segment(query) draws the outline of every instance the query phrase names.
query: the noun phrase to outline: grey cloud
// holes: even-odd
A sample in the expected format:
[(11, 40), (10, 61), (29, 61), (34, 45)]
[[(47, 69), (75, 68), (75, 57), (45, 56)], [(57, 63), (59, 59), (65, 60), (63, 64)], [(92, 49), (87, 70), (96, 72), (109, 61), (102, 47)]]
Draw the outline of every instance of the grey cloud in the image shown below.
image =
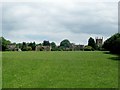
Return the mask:
[(2, 3), (0, 3), (0, 36), (2, 36)]
[[(102, 9), (100, 11), (96, 9), (93, 8), (93, 10), (90, 6), (86, 9), (89, 9), (84, 11), (83, 12), (84, 8), (81, 12), (81, 9), (80, 11), (78, 7), (77, 12), (72, 11), (67, 13), (67, 17), (66, 15), (64, 15), (64, 19), (62, 19), (58, 17), (59, 20), (57, 20), (61, 22), (61, 24), (62, 24), (72, 32), (75, 33), (83, 33), (94, 34), (98, 34), (105, 35), (109, 34), (109, 35), (114, 33), (117, 32), (117, 7), (115, 11), (116, 11), (116, 18), (112, 17), (110, 17), (110, 15), (108, 15), (109, 17), (106, 16), (106, 13), (105, 16), (103, 12), (103, 14), (98, 14), (98, 11), (99, 13)], [(109, 18), (107, 19), (111, 18), (113, 21), (112, 22), (109, 20), (106, 19)], [(112, 14), (114, 13), (109, 13)], [(111, 12), (110, 10), (109, 12)], [(111, 6), (111, 3), (110, 4)], [(110, 8), (111, 10), (111, 7)]]
[[(46, 2), (42, 1), (39, 3), (4, 3), (3, 8), (3, 18), (2, 22), (3, 28), (3, 35), (8, 37), (9, 35), (13, 36), (12, 35), (19, 38), (19, 36), (14, 35), (16, 34), (23, 35), (24, 38), (32, 38), (36, 40), (38, 40), (37, 38), (41, 35), (41, 31), (45, 35), (40, 37), (43, 39), (46, 37), (48, 39), (58, 38), (56, 37), (61, 35), (61, 37), (57, 39), (64, 38), (65, 38), (64, 32), (66, 34), (69, 32), (71, 37), (73, 34), (73, 36), (77, 35), (80, 37), (79, 35), (82, 34), (90, 35), (93, 34), (104, 36), (109, 36), (116, 32), (117, 32), (117, 12), (116, 3), (82, 3), (77, 0), (75, 2), (72, 0), (74, 3), (67, 3), (66, 5), (60, 2), (61, 3), (51, 2)], [(66, 37), (71, 38), (67, 34)], [(63, 33), (64, 36), (63, 37), (61, 33)], [(48, 33), (52, 33), (50, 34), (48, 35)], [(57, 36), (55, 35), (56, 33), (57, 35)], [(13, 39), (12, 36), (11, 39)]]

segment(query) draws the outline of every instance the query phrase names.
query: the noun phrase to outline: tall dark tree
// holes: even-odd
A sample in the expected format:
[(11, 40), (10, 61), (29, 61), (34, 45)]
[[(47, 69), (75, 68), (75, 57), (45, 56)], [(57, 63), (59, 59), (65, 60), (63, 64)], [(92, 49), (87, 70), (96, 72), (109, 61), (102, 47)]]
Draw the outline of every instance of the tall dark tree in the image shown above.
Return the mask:
[(43, 42), (43, 46), (50, 46), (50, 42), (45, 40)]
[(36, 44), (34, 41), (32, 44), (32, 42), (27, 45), (29, 46), (33, 49), (31, 50), (35, 50)]
[(33, 50), (35, 50), (36, 44), (37, 43), (33, 42), (32, 49)]
[(91, 36), (88, 41), (88, 46), (90, 46), (94, 49), (96, 49), (97, 46), (93, 38)]
[(0, 40), (0, 51), (2, 51), (2, 42)]
[(120, 55), (120, 33), (116, 33), (118, 34), (115, 34), (108, 39), (104, 42), (103, 47), (104, 49), (112, 52), (113, 53), (119, 53)]
[(21, 47), (22, 51), (27, 51), (27, 43), (25, 42), (22, 43), (22, 49)]
[(22, 43), (18, 43), (16, 44), (17, 48), (20, 48), (21, 50), (22, 46)]

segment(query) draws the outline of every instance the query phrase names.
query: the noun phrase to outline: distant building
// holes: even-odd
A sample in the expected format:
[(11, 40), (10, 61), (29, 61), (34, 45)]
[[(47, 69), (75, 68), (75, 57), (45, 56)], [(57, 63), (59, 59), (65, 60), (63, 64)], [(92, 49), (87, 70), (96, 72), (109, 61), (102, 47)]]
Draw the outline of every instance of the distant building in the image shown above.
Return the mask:
[(103, 36), (102, 38), (98, 38), (97, 36), (96, 40), (96, 44), (99, 48), (100, 47), (103, 45)]
[(75, 49), (75, 43), (71, 43), (70, 49), (72, 50), (70, 51), (74, 51)]
[(51, 46), (43, 46), (39, 45), (35, 47), (37, 48), (34, 50), (39, 51), (51, 51)]
[(77, 51), (84, 50), (84, 45), (76, 45), (73, 43), (71, 43), (71, 45), (70, 49), (73, 51)]
[(9, 44), (8, 46), (7, 44), (7, 49), (10, 51), (23, 51), (19, 48), (16, 48), (18, 47), (14, 44)]
[(7, 49), (10, 51), (15, 51), (16, 47), (16, 45), (14, 44), (9, 44), (8, 46), (7, 44)]
[(74, 50), (75, 51), (79, 51), (84, 49), (84, 45), (75, 45)]

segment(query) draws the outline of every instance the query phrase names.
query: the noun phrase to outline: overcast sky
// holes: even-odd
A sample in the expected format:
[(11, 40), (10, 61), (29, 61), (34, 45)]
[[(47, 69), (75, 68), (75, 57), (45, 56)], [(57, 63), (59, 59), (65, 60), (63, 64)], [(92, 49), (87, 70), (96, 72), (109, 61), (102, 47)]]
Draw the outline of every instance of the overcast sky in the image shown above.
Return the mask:
[[(69, 39), (72, 43), (81, 44), (87, 44), (88, 38), (91, 37), (95, 38), (96, 37), (103, 37), (105, 41), (105, 39), (118, 32), (118, 2), (81, 2), (81, 0), (58, 0), (60, 1), (52, 0), (42, 0), (38, 2), (6, 2), (2, 3), (2, 6), (0, 4), (0, 11), (2, 7), (2, 14), (1, 12), (0, 14), (0, 18), (2, 25), (2, 35), (13, 42), (21, 42), (25, 41), (28, 42), (35, 41), (38, 43), (42, 42), (43, 40), (47, 40), (56, 42), (57, 44), (64, 39)], [(1, 23), (0, 26), (1, 28)]]

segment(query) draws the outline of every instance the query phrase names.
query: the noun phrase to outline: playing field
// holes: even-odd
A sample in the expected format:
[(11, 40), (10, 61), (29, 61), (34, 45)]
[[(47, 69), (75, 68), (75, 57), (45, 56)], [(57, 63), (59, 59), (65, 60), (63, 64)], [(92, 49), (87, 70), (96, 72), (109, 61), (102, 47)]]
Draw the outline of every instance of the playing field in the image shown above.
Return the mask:
[(0, 90), (2, 87), (2, 53), (0, 51)]
[(4, 52), (2, 53), (3, 57), (2, 56), (3, 61), (2, 63), (3, 83), (3, 88), (9, 88), (7, 87), (14, 88), (117, 88), (118, 86), (118, 60), (115, 59), (117, 56), (109, 54), (105, 54), (104, 52), (83, 52), (85, 51), (77, 52), (66, 52), (58, 52), (47, 52), (42, 51), (44, 52)]

